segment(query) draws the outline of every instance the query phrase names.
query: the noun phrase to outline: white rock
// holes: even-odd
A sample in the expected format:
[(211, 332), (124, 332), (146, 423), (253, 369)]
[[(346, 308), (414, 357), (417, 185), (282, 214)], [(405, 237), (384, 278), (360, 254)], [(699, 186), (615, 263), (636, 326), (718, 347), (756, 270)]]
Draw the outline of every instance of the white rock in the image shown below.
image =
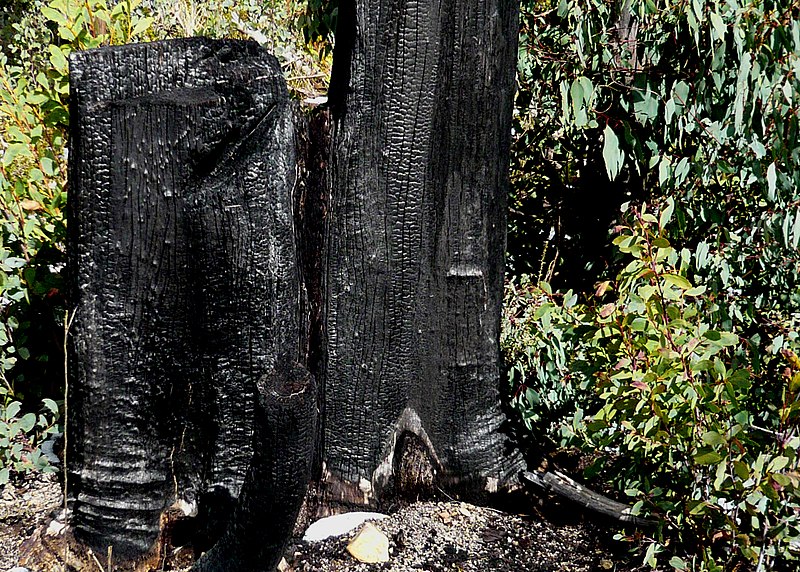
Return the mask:
[(24, 567), (19, 566), (8, 570), (7, 572), (31, 572), (30, 570)]
[(52, 520), (49, 524), (45, 532), (46, 535), (51, 536), (58, 536), (64, 532), (66, 528), (66, 524), (57, 520)]
[(328, 101), (328, 96), (318, 96), (320, 97), (307, 98), (302, 101), (311, 106), (316, 106), (324, 104)]
[(384, 514), (372, 512), (353, 512), (326, 517), (318, 520), (310, 525), (303, 536), (303, 540), (307, 542), (318, 542), (330, 537), (340, 536), (348, 533), (368, 520), (381, 520), (387, 517)]

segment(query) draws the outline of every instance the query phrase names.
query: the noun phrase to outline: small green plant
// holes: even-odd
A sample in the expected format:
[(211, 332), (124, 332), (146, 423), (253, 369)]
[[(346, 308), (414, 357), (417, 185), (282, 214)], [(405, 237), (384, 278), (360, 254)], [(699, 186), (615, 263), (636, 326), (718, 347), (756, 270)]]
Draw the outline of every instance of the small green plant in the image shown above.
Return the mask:
[(34, 470), (45, 472), (54, 472), (55, 470), (41, 451), (40, 444), (47, 437), (59, 431), (57, 425), (59, 409), (55, 401), (48, 399), (43, 400), (43, 409), (38, 415), (32, 412), (21, 414), (22, 403), (13, 399), (13, 395), (8, 387), (0, 387), (0, 487), (8, 483), (13, 473), (22, 473)]
[(569, 445), (574, 441), (576, 425), (580, 420), (583, 412), (594, 400), (590, 385), (590, 379), (574, 366), (578, 361), (580, 324), (585, 321), (586, 306), (579, 305), (577, 295), (570, 291), (563, 294), (553, 291), (547, 282), (535, 283), (528, 274), (510, 280), (506, 284), (501, 342), (511, 393), (511, 405), (519, 414), (526, 428), (535, 434), (537, 439), (545, 438), (557, 446)]

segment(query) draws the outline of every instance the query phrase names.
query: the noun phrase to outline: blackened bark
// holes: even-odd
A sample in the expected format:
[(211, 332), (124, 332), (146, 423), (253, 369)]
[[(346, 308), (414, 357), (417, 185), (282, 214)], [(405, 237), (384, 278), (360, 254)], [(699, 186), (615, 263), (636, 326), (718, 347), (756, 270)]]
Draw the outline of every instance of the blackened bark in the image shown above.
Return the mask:
[[(158, 557), (160, 534), (178, 534), (206, 553), (197, 570), (259, 570), (273, 566), (295, 519), (316, 453), (324, 500), (374, 504), (393, 486), (426, 495), (440, 488), (472, 494), (513, 485), (522, 460), (501, 431), (499, 337), (517, 6), (510, 0), (422, 0), (350, 0), (341, 5), (329, 123), (324, 114), (305, 122), (296, 136), (286, 87), (276, 60), (251, 43), (195, 39), (90, 51), (73, 57), (69, 243), (70, 294), (77, 311), (71, 339), (69, 484), (75, 540), (101, 554), (111, 545), (117, 560)], [(322, 384), (317, 395), (313, 376), (296, 364), (308, 364)], [(292, 215), (303, 225), (296, 234)], [(311, 297), (305, 299), (302, 273)]]
[(237, 510), (231, 525), (218, 543), (196, 563), (194, 570), (201, 572), (251, 572), (275, 570), (283, 554), (286, 542), (290, 537), (311, 476), (314, 446), (316, 441), (317, 399), (313, 378), (303, 366), (280, 363), (274, 372), (259, 380), (254, 441), (254, 454), (246, 480), (239, 497)]
[(517, 37), (517, 3), (510, 0), (465, 1), (461, 0), (348, 0), (341, 3), (330, 97), (333, 120), (331, 163), (331, 196), (326, 229), (323, 311), (324, 365), (318, 375), (323, 393), (323, 469), (329, 500), (371, 503), (393, 482), (393, 456), (403, 433), (414, 433), (427, 449), (438, 485), (473, 491), (504, 486), (515, 480), (521, 457), (507, 445), (501, 430), (499, 329), (502, 292), (511, 117)]
[[(70, 413), (68, 464), (72, 530), (77, 540), (103, 555), (110, 545), (117, 559), (137, 559), (155, 551), (165, 509), (172, 504), (193, 515), (204, 497), (225, 498), (229, 508), (218, 512), (246, 518), (233, 510), (253, 458), (254, 414), (262, 425), (264, 412), (255, 405), (256, 383), (282, 362), (300, 362), (305, 348), (304, 320), (300, 315), (301, 290), (293, 226), (292, 199), (295, 171), (294, 139), (288, 95), (278, 62), (254, 43), (192, 39), (97, 50), (76, 54), (71, 61), (71, 121), (69, 230), (68, 245), (71, 301), (76, 315), (70, 338)], [(223, 518), (211, 535), (217, 537), (232, 524)]]

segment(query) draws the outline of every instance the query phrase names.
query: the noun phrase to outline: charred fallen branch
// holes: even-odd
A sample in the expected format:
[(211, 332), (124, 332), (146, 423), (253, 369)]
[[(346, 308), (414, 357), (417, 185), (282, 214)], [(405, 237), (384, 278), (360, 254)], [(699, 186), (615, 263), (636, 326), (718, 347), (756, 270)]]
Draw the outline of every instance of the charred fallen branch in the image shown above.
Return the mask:
[(628, 505), (615, 501), (589, 489), (558, 471), (538, 471), (534, 472), (524, 471), (522, 475), (523, 480), (546, 492), (552, 492), (595, 512), (608, 516), (625, 523), (629, 523), (638, 526), (653, 526), (659, 523), (655, 520), (643, 518), (632, 514), (632, 507)]

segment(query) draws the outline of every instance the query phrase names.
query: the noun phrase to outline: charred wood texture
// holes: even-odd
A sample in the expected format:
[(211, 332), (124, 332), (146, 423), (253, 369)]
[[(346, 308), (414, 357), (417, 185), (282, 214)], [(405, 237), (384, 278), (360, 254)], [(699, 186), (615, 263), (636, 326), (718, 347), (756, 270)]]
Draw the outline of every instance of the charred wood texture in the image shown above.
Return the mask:
[(253, 43), (194, 39), (95, 50), (75, 55), (71, 64), (72, 117), (68, 251), (71, 299), (76, 316), (70, 337), (69, 451), (70, 528), (76, 545), (137, 566), (160, 560), (169, 536), (194, 543), (199, 571), (272, 569), (279, 558), (312, 474), (318, 476), (322, 502), (372, 504), (393, 493), (416, 498), (443, 490), (475, 496), (514, 485), (523, 461), (503, 431), (499, 339), (518, 6), (510, 0), (346, 0), (341, 3), (329, 110), (303, 119), (292, 109), (278, 62)]
[(254, 441), (254, 454), (232, 523), (218, 543), (196, 563), (194, 570), (201, 572), (254, 572), (275, 570), (283, 554), (286, 542), (290, 537), (310, 479), (313, 459), (311, 454), (316, 440), (317, 398), (313, 378), (305, 368), (296, 364), (281, 364), (273, 373), (259, 380)]
[[(314, 384), (281, 364), (303, 362), (306, 341), (299, 267), (295, 241), (292, 192), (295, 178), (295, 151), (291, 105), (278, 62), (254, 43), (191, 39), (96, 50), (76, 54), (71, 61), (71, 125), (68, 266), (75, 317), (70, 337), (69, 449), (67, 453), (72, 530), (77, 541), (103, 555), (111, 545), (116, 559), (137, 560), (157, 552), (164, 511), (171, 506), (191, 515), (204, 512), (203, 499), (217, 499), (219, 521), (204, 528), (210, 544), (251, 517), (238, 499), (246, 493), (257, 511), (269, 504), (276, 489), (258, 492), (261, 482), (276, 482), (311, 458), (314, 418), (306, 406)], [(265, 419), (297, 405), (299, 412), (280, 421), (287, 434), (277, 433)], [(273, 451), (282, 438), (293, 456), (280, 468)], [(278, 503), (289, 513), (302, 479)]]
[[(328, 500), (371, 504), (395, 484), (394, 460), (401, 442), (424, 444), (438, 486), (475, 493), (515, 482), (521, 459), (503, 437), (499, 390), (501, 384), (499, 338), (503, 276), (509, 153), (517, 35), (517, 3), (510, 0), (465, 1), (461, 0), (346, 0), (340, 3), (330, 102), (333, 125), (330, 163), (331, 195), (326, 220), (323, 308), (324, 356), (319, 378), (323, 403), (322, 467)], [(416, 440), (404, 440), (403, 433), (414, 433)]]

